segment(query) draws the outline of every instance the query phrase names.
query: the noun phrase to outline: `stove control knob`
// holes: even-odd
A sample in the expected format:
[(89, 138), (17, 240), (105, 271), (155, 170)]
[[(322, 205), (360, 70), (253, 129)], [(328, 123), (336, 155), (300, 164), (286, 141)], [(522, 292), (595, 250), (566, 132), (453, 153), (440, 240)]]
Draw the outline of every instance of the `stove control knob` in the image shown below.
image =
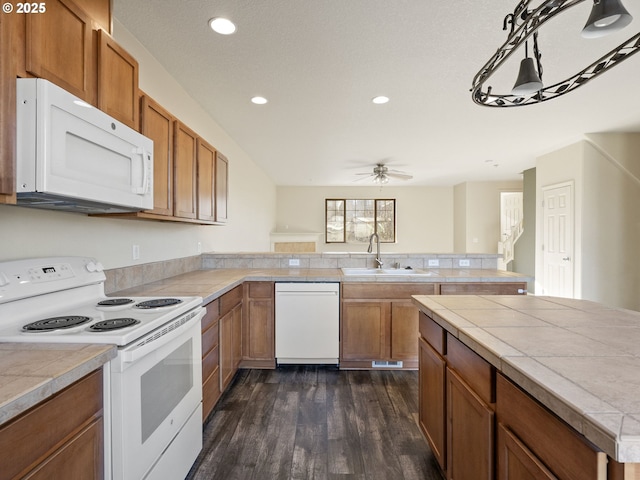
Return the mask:
[(98, 262), (94, 265), (96, 265), (96, 271), (101, 272), (105, 269), (104, 268), (103, 265), (99, 262)]
[(92, 273), (97, 271), (97, 267), (96, 263), (92, 262), (87, 263), (86, 268), (89, 272), (93, 272)]

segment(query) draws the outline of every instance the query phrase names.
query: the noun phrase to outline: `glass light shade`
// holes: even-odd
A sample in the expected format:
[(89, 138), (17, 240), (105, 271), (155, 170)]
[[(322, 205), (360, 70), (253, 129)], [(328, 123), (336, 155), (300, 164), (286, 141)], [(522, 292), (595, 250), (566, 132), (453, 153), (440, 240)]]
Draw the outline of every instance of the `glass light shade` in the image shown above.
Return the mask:
[(620, 0), (594, 0), (594, 4), (590, 15), (582, 32), (582, 38), (598, 38), (621, 30), (632, 22), (632, 17), (622, 4)]
[(514, 95), (529, 95), (535, 93), (543, 88), (543, 84), (536, 70), (533, 58), (526, 58), (521, 61), (519, 73), (516, 81), (511, 93)]
[(251, 102), (255, 104), (262, 105), (268, 103), (268, 100), (265, 98), (260, 96), (256, 96), (251, 98)]

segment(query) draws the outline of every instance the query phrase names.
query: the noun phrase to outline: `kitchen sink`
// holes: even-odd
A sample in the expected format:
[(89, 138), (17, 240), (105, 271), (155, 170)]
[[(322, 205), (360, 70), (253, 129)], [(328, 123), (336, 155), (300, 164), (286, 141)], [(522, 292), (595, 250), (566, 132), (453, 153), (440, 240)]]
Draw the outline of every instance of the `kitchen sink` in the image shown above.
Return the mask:
[(411, 269), (393, 268), (389, 269), (369, 268), (342, 268), (343, 275), (383, 275), (406, 276), (413, 276), (417, 275), (424, 276), (436, 276), (437, 274), (431, 271), (415, 269)]

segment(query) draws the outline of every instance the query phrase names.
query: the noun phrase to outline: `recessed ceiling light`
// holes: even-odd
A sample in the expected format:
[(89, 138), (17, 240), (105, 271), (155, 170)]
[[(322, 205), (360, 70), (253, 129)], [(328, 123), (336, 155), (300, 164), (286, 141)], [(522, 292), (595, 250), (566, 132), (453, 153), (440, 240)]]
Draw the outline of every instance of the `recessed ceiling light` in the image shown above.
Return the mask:
[(377, 96), (373, 98), (372, 101), (375, 104), (384, 104), (389, 102), (389, 98), (385, 96)]
[(251, 97), (251, 102), (255, 104), (262, 105), (267, 103), (269, 101), (265, 98), (260, 96), (256, 96), (252, 98)]
[(219, 17), (215, 17), (217, 18), (212, 18), (209, 22), (211, 29), (220, 34), (224, 35), (228, 35), (232, 34), (236, 31), (236, 27), (234, 23), (229, 20), (225, 18)]

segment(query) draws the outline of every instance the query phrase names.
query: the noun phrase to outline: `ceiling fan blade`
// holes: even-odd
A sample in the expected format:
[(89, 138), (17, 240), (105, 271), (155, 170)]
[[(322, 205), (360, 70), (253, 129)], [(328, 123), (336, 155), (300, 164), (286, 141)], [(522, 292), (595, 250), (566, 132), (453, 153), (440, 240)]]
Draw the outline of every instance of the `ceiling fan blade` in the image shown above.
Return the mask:
[(352, 181), (355, 182), (359, 182), (363, 180), (365, 180), (369, 178), (377, 176), (374, 174), (367, 174), (362, 173), (360, 174), (355, 174), (357, 175), (361, 175), (361, 177), (354, 180)]
[(386, 175), (390, 177), (396, 178), (404, 180), (408, 180), (413, 178), (413, 176), (408, 174), (400, 173), (396, 173), (389, 171)]

